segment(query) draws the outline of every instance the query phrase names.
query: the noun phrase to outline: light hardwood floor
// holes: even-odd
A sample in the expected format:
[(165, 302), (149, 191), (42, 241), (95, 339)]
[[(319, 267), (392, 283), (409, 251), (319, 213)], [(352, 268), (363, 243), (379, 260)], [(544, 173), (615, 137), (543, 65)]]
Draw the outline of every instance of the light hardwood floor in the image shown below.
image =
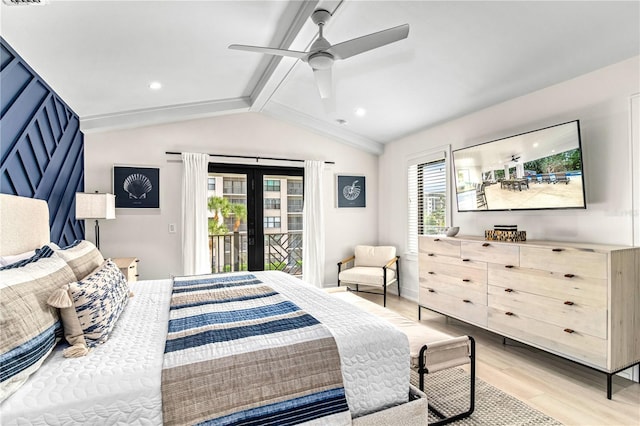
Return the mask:
[[(501, 336), (427, 310), (422, 308), (422, 323), (439, 330), (455, 335), (472, 335), (477, 341), (477, 377), (509, 394), (514, 396), (536, 409), (567, 425), (591, 425), (595, 426), (616, 425), (640, 426), (640, 384), (617, 376), (613, 380), (613, 396), (611, 401), (606, 398), (606, 375), (592, 369), (516, 342), (508, 340), (505, 346)], [(387, 307), (410, 319), (417, 320), (418, 316), (417, 303), (394, 295), (387, 295)], [(381, 296), (362, 293), (354, 293), (381, 305), (382, 301)]]

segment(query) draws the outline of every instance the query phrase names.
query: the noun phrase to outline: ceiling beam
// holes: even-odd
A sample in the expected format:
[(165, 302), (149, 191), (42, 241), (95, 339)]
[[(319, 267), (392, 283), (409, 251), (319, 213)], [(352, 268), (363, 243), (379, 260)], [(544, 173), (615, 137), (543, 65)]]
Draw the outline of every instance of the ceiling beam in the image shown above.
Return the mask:
[(80, 130), (87, 133), (116, 129), (130, 128), (207, 117), (250, 111), (250, 100), (247, 96), (242, 98), (230, 99), (183, 104), (121, 112), (115, 113), (80, 117)]
[[(254, 112), (260, 112), (268, 101), (292, 70), (298, 59), (287, 57), (273, 56), (257, 83), (251, 94), (251, 106), (250, 110)], [(278, 48), (283, 49), (291, 49), (292, 44), (299, 38), (304, 36), (302, 32), (305, 25), (309, 22), (309, 18), (320, 1), (312, 0), (314, 1), (295, 2), (291, 2), (291, 6), (295, 5), (299, 7), (291, 24), (283, 36)], [(309, 36), (311, 38), (315, 36), (315, 31), (314, 34)]]

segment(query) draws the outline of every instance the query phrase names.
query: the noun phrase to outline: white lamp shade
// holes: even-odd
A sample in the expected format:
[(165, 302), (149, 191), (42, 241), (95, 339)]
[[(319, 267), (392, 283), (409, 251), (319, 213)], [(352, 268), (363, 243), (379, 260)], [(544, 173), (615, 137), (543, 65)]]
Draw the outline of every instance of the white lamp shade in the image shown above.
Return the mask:
[(76, 193), (76, 219), (115, 219), (115, 195), (108, 193)]

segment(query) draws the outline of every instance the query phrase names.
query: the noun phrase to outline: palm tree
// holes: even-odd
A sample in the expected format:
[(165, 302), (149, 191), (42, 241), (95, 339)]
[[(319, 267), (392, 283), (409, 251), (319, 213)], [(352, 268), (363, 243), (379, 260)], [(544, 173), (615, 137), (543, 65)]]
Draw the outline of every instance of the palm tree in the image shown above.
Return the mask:
[(212, 235), (228, 234), (228, 230), (223, 221), (220, 220), (220, 215), (224, 218), (229, 216), (231, 212), (231, 206), (228, 200), (223, 197), (213, 196), (208, 198), (208, 209), (214, 213), (214, 217), (209, 220), (209, 233)]
[(231, 213), (235, 219), (233, 232), (238, 232), (240, 225), (242, 220), (246, 220), (247, 214), (247, 209), (245, 205), (240, 203), (231, 203), (230, 206)]

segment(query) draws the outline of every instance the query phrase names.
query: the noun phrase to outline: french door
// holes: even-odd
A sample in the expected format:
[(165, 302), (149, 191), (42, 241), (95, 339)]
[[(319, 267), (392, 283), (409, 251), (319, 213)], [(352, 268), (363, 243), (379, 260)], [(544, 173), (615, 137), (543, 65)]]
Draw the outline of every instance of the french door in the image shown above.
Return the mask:
[(227, 164), (209, 163), (209, 246), (213, 273), (236, 271), (281, 270), (294, 275), (302, 275), (302, 216), (303, 194), (303, 168), (286, 167), (233, 165)]

